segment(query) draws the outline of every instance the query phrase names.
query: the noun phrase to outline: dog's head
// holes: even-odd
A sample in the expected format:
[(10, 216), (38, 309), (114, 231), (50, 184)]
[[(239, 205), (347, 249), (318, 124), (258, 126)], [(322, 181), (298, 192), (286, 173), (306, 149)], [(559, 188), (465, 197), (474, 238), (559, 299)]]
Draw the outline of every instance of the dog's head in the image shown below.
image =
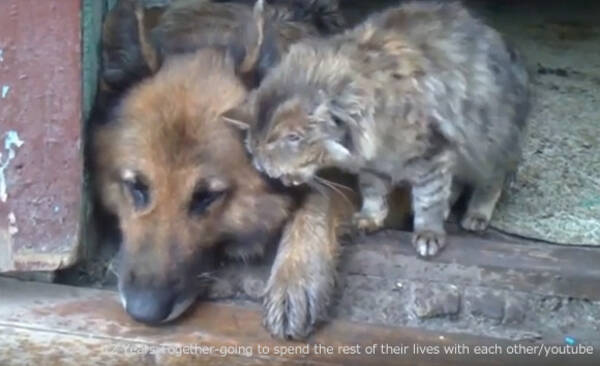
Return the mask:
[(129, 314), (137, 320), (154, 324), (174, 319), (190, 305), (206, 284), (205, 277), (216, 265), (215, 255), (222, 252), (233, 256), (248, 257), (262, 254), (266, 243), (277, 234), (287, 216), (290, 203), (288, 197), (272, 191), (262, 177), (252, 168), (238, 132), (222, 120), (222, 114), (242, 102), (246, 95), (246, 90), (236, 74), (235, 62), (225, 50), (206, 48), (194, 54), (175, 57), (166, 63), (156, 75), (133, 88), (123, 100), (111, 121), (98, 128), (94, 140), (98, 192), (104, 205), (118, 216), (123, 239), (116, 266), (119, 278), (119, 288), (123, 304)]

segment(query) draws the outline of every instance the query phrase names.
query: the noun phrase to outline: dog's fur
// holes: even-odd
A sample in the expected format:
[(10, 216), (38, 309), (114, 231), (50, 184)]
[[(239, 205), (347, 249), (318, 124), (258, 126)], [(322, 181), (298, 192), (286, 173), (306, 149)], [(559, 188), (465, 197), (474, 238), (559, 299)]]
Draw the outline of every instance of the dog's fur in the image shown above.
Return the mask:
[[(105, 206), (118, 216), (123, 238), (118, 264), (119, 286), (127, 311), (134, 317), (146, 322), (163, 321), (180, 314), (174, 313), (177, 304), (185, 304), (199, 291), (203, 273), (213, 271), (218, 250), (234, 257), (248, 258), (261, 255), (268, 240), (273, 238), (286, 220), (292, 207), (291, 199), (273, 191), (248, 163), (237, 132), (221, 122), (219, 115), (244, 100), (246, 90), (234, 73), (234, 64), (222, 50), (208, 48), (193, 54), (176, 58), (169, 62), (154, 76), (133, 89), (124, 100), (112, 121), (96, 131), (94, 145), (99, 192)], [(151, 304), (162, 306), (160, 315), (152, 313)]]
[[(93, 145), (95, 183), (103, 205), (117, 215), (123, 238), (115, 267), (119, 277), (119, 287), (124, 307), (135, 318), (146, 323), (155, 324), (176, 318), (201, 292), (220, 255), (245, 259), (261, 256), (270, 241), (280, 239), (269, 279), (264, 292), (264, 325), (274, 336), (289, 338), (302, 338), (309, 334), (316, 323), (325, 318), (334, 284), (336, 256), (339, 249), (338, 234), (354, 209), (341, 196), (310, 192), (280, 190), (252, 167), (243, 145), (240, 133), (222, 120), (222, 115), (246, 99), (247, 89), (241, 74), (241, 65), (252, 64), (253, 47), (267, 47), (255, 39), (245, 39), (243, 57), (227, 44), (203, 45), (200, 50), (183, 55), (173, 55), (161, 62), (157, 73), (118, 95), (116, 106), (106, 122), (95, 126)], [(124, 81), (137, 74), (137, 70), (121, 73)], [(126, 45), (115, 45), (114, 50), (131, 51)], [(244, 26), (255, 27), (260, 23), (254, 18)], [(258, 36), (261, 30), (253, 29), (245, 33)], [(142, 53), (143, 64), (150, 64)], [(144, 37), (147, 32), (134, 31)]]
[[(292, 1), (276, 0), (264, 2), (257, 17), (253, 15), (252, 6), (256, 1), (244, 0), (175, 0), (167, 7), (144, 8), (140, 0), (120, 0), (108, 13), (103, 25), (103, 66), (101, 75), (104, 87), (113, 91), (123, 91), (136, 82), (156, 72), (163, 61), (174, 55), (195, 51), (205, 46), (229, 48), (235, 57), (244, 58), (250, 41), (259, 40), (262, 46), (257, 55), (259, 59), (253, 72), (245, 71), (244, 80), (250, 87), (254, 87), (270, 67), (279, 61), (279, 56), (287, 51), (289, 46), (304, 37), (335, 33), (343, 28), (345, 22), (338, 8), (338, 0), (296, 0)], [(261, 28), (247, 27), (248, 23), (261, 22)], [(261, 34), (253, 34), (259, 30)]]
[(272, 177), (294, 185), (312, 181), (317, 171), (331, 166), (360, 174), (363, 207), (354, 220), (360, 229), (372, 230), (380, 228), (388, 213), (387, 196), (392, 186), (406, 182), (411, 185), (415, 218), (413, 243), (420, 256), (434, 256), (445, 244), (444, 222), (450, 208), (452, 186), (466, 185), (474, 189), (461, 225), (467, 230), (480, 231), (487, 227), (505, 180), (516, 169), (528, 111), (528, 75), (518, 55), (505, 43), (497, 32), (474, 17), (458, 3), (410, 2), (374, 15), (354, 29), (335, 37), (302, 41), (292, 46), (279, 65), (269, 73), (251, 100), (248, 111), (233, 112), (231, 117), (252, 124), (248, 144), (256, 167)]

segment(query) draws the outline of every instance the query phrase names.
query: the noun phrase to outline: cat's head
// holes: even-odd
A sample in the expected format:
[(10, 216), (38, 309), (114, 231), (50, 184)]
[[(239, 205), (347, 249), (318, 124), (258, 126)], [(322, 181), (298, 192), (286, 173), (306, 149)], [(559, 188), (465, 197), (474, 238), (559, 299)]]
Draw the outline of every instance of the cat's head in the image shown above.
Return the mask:
[(286, 185), (298, 185), (310, 182), (318, 171), (324, 168), (335, 167), (350, 171), (357, 161), (355, 143), (358, 126), (356, 119), (358, 116), (352, 114), (352, 110), (344, 107), (337, 98), (333, 98), (323, 90), (296, 92), (284, 96), (270, 93), (264, 93), (258, 90), (243, 107), (230, 112), (227, 116), (229, 121), (248, 131), (246, 142), (247, 149), (252, 154), (253, 164), (260, 171), (265, 173), (272, 178), (279, 179)]

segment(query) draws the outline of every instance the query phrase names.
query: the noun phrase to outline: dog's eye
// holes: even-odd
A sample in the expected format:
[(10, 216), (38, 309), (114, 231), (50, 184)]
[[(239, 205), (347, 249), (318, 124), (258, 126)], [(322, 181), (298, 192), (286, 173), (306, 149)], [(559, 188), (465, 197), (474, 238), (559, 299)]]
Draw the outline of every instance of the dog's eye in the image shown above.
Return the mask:
[(147, 185), (142, 182), (138, 180), (132, 181), (125, 181), (124, 184), (133, 202), (134, 207), (139, 210), (147, 206), (149, 202), (149, 190)]
[(198, 190), (193, 194), (189, 209), (191, 214), (197, 215), (201, 215), (225, 192), (219, 191)]

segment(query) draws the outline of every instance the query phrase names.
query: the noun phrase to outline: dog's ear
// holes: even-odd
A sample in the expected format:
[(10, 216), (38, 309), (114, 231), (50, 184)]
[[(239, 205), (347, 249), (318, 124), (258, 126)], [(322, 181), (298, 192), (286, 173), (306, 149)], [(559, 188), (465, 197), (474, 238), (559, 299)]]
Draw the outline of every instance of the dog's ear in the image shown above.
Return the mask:
[(242, 74), (249, 73), (255, 69), (259, 59), (261, 47), (264, 39), (264, 25), (265, 7), (264, 0), (257, 0), (253, 8), (251, 21), (245, 23), (240, 30), (241, 34), (238, 35), (240, 42), (235, 42), (230, 46), (228, 50), (236, 65), (236, 71)]
[(269, 70), (280, 61), (280, 52), (277, 33), (272, 23), (268, 17), (272, 15), (266, 7), (269, 6), (264, 0), (257, 0), (253, 7), (251, 19), (243, 24), (239, 31), (236, 41), (232, 42), (228, 47), (228, 52), (231, 58), (234, 62), (236, 72), (250, 89), (256, 88)]
[(103, 24), (102, 37), (103, 52), (102, 56), (103, 62), (101, 70), (102, 82), (114, 90), (123, 91), (136, 82), (157, 71), (159, 64), (157, 51), (149, 37), (149, 30), (155, 25), (162, 8), (145, 9), (141, 0), (120, 0), (107, 14)]
[(256, 121), (255, 107), (256, 93), (252, 91), (248, 96), (245, 101), (241, 104), (233, 108), (222, 114), (221, 118), (227, 123), (243, 131), (248, 130), (254, 126)]
[(152, 73), (157, 72), (160, 66), (160, 62), (158, 54), (158, 50), (155, 44), (150, 37), (151, 30), (156, 27), (162, 14), (166, 9), (166, 7), (160, 7), (146, 8), (141, 4), (142, 0), (137, 0), (136, 12), (136, 16), (138, 27), (138, 31), (143, 58), (151, 72)]

